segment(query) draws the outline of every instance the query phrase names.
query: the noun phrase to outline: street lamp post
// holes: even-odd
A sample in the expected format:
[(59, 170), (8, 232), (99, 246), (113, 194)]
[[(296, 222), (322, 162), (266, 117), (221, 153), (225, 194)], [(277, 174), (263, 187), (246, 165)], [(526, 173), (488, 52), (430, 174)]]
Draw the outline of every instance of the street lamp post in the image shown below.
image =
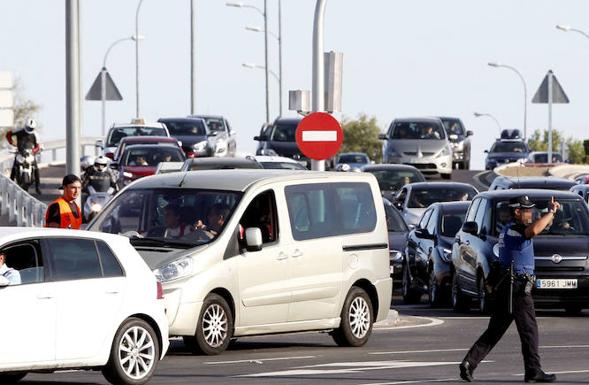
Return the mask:
[[(324, 21), (326, 0), (317, 0), (315, 9), (313, 29), (312, 60), (312, 112), (324, 111), (324, 58), (323, 41)], [(315, 171), (325, 171), (325, 161), (312, 160), (311, 165), (311, 169)]]
[[(136, 81), (136, 118), (139, 118), (140, 114), (140, 102), (139, 79), (139, 39), (135, 39), (135, 47)], [(139, 0), (136, 10), (135, 25), (135, 36), (139, 36), (139, 13), (143, 0)]]
[(502, 129), (502, 128), (498, 120), (492, 114), (488, 113), (482, 113), (474, 112), (474, 116), (478, 118), (479, 117), (484, 117), (482, 116), (488, 117), (495, 121), (501, 133)]
[(488, 65), (495, 68), (505, 68), (510, 70), (517, 74), (522, 82), (524, 90), (524, 127), (523, 125), (524, 133), (524, 140), (527, 140), (527, 85), (525, 80), (523, 76), (515, 67), (499, 63), (494, 62), (490, 62)]
[(262, 10), (255, 6), (249, 4), (245, 4), (240, 2), (227, 2), (226, 6), (230, 7), (243, 8), (249, 8), (254, 10), (261, 14), (264, 20), (264, 26), (265, 62), (265, 93), (266, 115), (266, 122), (268, 125), (270, 120), (269, 105), (269, 85), (268, 54), (268, 39), (267, 16), (267, 0), (264, 0), (264, 9)]
[(142, 39), (142, 36), (132, 36), (119, 39), (112, 43), (109, 47), (105, 53), (103, 60), (103, 65), (101, 71), (101, 116), (102, 120), (101, 124), (102, 132), (102, 136), (105, 136), (105, 128), (106, 130), (105, 121), (106, 99), (106, 76), (107, 70), (106, 65), (108, 56), (111, 50), (118, 44), (127, 41), (133, 41), (137, 39)]
[(588, 33), (584, 31), (579, 29), (573, 28), (567, 25), (556, 25), (556, 28), (562, 31), (567, 32), (575, 32), (580, 34), (589, 39), (589, 35)]
[[(265, 70), (265, 67), (262, 65), (255, 64), (251, 63), (242, 63), (242, 66), (246, 68), (253, 69), (260, 69)], [(271, 70), (268, 70), (269, 74), (273, 76), (277, 81), (278, 82), (280, 82), (280, 75), (275, 72)]]

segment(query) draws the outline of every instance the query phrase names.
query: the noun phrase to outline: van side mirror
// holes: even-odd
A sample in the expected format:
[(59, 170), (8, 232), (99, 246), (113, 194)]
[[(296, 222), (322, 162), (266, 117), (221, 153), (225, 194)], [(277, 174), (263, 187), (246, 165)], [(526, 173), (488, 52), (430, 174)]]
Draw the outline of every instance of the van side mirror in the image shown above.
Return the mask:
[(473, 131), (469, 130), (467, 131), (466, 132), (466, 136), (469, 137), (474, 135)]
[(2, 276), (0, 276), (0, 287), (5, 287), (10, 285), (10, 281), (6, 277)]
[(258, 228), (247, 228), (245, 232), (246, 246), (246, 250), (250, 252), (254, 252), (262, 250), (262, 243), (263, 243), (261, 230)]
[(478, 224), (475, 222), (471, 222), (465, 222), (462, 227), (462, 231), (469, 234), (476, 235), (478, 234)]
[(378, 139), (381, 140), (388, 140), (388, 138), (386, 134), (381, 134), (383, 133), (379, 134)]

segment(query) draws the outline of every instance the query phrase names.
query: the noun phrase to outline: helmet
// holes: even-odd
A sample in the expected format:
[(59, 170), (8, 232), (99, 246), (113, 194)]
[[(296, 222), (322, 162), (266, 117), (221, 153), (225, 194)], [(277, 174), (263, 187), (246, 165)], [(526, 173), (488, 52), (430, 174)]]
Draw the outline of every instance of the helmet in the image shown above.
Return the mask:
[(95, 159), (94, 164), (96, 166), (107, 166), (108, 164), (108, 158), (105, 158), (107, 157), (101, 155)]
[(338, 164), (336, 167), (336, 171), (348, 172), (351, 171), (351, 167), (347, 164), (343, 163), (344, 164)]
[(86, 170), (88, 167), (92, 166), (93, 162), (94, 162), (94, 158), (91, 156), (85, 155), (87, 156), (83, 156), (80, 160), (80, 165), (82, 169), (82, 170)]
[(37, 123), (35, 119), (29, 118), (25, 121), (24, 128), (24, 130), (28, 133), (30, 134), (34, 132), (34, 131), (37, 127)]

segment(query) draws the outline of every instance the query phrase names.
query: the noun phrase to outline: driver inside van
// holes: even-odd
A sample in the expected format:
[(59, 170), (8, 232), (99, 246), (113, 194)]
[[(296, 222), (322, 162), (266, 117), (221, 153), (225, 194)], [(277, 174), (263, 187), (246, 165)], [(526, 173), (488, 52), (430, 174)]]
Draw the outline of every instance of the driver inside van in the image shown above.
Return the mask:
[(196, 221), (195, 228), (197, 230), (201, 230), (207, 232), (211, 238), (217, 236), (221, 231), (224, 225), (229, 213), (229, 208), (225, 205), (221, 203), (215, 203), (209, 210), (206, 216), (206, 223), (200, 219)]

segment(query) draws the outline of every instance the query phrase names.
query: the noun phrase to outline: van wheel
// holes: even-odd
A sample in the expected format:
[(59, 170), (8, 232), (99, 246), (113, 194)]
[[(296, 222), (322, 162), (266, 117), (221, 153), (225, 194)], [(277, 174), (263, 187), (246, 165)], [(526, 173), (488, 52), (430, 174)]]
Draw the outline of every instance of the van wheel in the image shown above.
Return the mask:
[(406, 304), (415, 304), (420, 302), (421, 298), (421, 293), (416, 290), (411, 286), (409, 269), (407, 265), (408, 264), (404, 264), (402, 270), (402, 293), (403, 299)]
[(218, 294), (209, 294), (205, 299), (202, 307), (197, 326), (195, 337), (185, 337), (184, 340), (188, 347), (194, 354), (217, 355), (228, 349), (233, 333), (233, 317), (229, 306), (226, 300)]
[(368, 340), (372, 331), (373, 321), (373, 310), (370, 298), (364, 290), (358, 287), (352, 287), (347, 296), (341, 314), (341, 320), (340, 327), (331, 333), (334, 340), (339, 346), (354, 347), (359, 347), (364, 345)]
[(0, 384), (15, 384), (22, 380), (28, 373), (26, 372), (7, 372), (5, 373), (0, 373)]
[(121, 326), (115, 336), (111, 350), (109, 359), (106, 365), (102, 370), (104, 377), (112, 384), (138, 385), (147, 383), (153, 375), (160, 357), (160, 351), (157, 334), (154, 330), (146, 321), (136, 318), (130, 318)]
[(452, 285), (451, 300), (453, 309), (457, 312), (461, 312), (468, 311), (470, 306), (470, 298), (466, 297), (462, 292), (459, 286), (458, 281), (458, 276), (456, 272), (453, 277)]

